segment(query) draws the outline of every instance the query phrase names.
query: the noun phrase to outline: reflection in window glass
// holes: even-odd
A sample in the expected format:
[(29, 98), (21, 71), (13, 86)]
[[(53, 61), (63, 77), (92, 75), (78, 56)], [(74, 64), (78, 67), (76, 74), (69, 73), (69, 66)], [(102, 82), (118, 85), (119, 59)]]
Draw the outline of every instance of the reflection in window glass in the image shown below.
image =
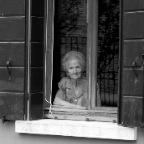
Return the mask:
[[(66, 76), (66, 74), (61, 67), (61, 60), (62, 58), (67, 52), (72, 51), (78, 51), (85, 55), (86, 57), (86, 52), (87, 32), (87, 25), (86, 21), (87, 9), (87, 0), (79, 0), (75, 1), (71, 0), (59, 0), (55, 5), (55, 25), (54, 44), (54, 61), (53, 66), (54, 64), (53, 81), (53, 95), (55, 95), (58, 89), (58, 83), (62, 77)], [(83, 75), (85, 75), (86, 71), (85, 72), (84, 70)]]
[(118, 94), (118, 71), (119, 65), (118, 67), (119, 51), (119, 0), (99, 0), (99, 24), (98, 29), (99, 35), (98, 40), (99, 44), (98, 57), (98, 81), (100, 88), (100, 94), (101, 98), (102, 106), (117, 106)]

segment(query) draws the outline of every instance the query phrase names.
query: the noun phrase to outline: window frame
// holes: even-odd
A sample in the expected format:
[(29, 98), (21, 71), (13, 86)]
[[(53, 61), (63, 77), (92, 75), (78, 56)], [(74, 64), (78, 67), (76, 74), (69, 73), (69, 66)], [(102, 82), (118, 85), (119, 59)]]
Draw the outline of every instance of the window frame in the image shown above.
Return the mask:
[[(89, 97), (89, 105), (90, 103), (88, 110), (82, 111), (84, 110), (74, 110), (73, 116), (63, 116), (52, 115), (51, 111), (54, 110), (58, 111), (59, 107), (56, 109), (52, 104), (52, 96), (51, 94), (52, 90), (52, 86), (53, 60), (53, 56), (54, 36), (54, 1), (50, 2), (49, 0), (47, 8), (52, 8), (50, 13), (47, 9), (46, 11), (46, 19), (47, 25), (46, 23), (45, 28), (47, 31), (45, 34), (46, 37), (45, 42), (46, 43), (45, 48), (46, 53), (45, 58), (45, 82), (47, 86), (45, 86), (46, 90), (45, 91), (45, 100), (50, 104), (44, 108), (45, 110), (45, 117), (55, 119), (53, 118), (62, 119), (72, 119), (79, 120), (79, 119), (83, 120), (87, 120), (92, 119), (84, 116), (80, 117), (76, 116), (75, 113), (78, 112), (85, 114), (87, 112), (85, 111), (92, 113), (98, 113), (94, 116), (93, 120), (108, 121), (112, 121), (117, 122), (117, 119), (115, 115), (117, 115), (117, 108), (105, 107), (101, 107), (97, 106), (96, 102), (97, 86), (97, 80), (96, 82), (97, 76), (97, 61), (98, 41), (98, 20), (97, 22), (98, 16), (98, 0), (97, 1), (93, 0), (87, 0), (87, 21), (88, 25), (87, 40), (87, 48), (88, 46), (87, 52), (87, 56), (88, 58), (86, 63), (87, 65), (87, 75), (89, 86), (88, 85)], [(67, 110), (69, 109), (62, 108), (62, 110), (66, 115), (68, 114), (66, 113), (71, 111), (71, 109)], [(50, 115), (46, 113), (50, 110)], [(102, 118), (100, 118), (100, 111), (102, 115)], [(50, 25), (50, 29), (48, 29), (48, 25)], [(51, 72), (49, 69), (51, 66)], [(47, 88), (48, 86), (50, 90)], [(46, 58), (49, 57), (49, 59)]]
[(98, 11), (98, 0), (87, 0), (88, 10), (87, 8), (88, 14), (87, 13), (88, 17), (87, 19), (88, 23), (88, 27), (87, 42), (87, 55), (88, 59), (87, 64), (87, 70), (88, 84), (89, 98), (89, 102), (90, 104), (89, 109), (95, 109), (96, 105), (95, 100), (96, 102), (97, 92), (97, 61), (98, 43)]

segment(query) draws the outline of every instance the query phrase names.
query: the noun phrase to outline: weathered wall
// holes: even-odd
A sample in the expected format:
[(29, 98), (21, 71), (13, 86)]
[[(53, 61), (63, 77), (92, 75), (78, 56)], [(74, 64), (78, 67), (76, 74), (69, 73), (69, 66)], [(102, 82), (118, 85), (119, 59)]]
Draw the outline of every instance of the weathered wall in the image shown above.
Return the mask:
[(0, 120), (0, 144), (89, 144), (87, 143), (92, 144), (143, 144), (144, 140), (144, 129), (138, 129), (138, 137), (136, 141), (131, 141), (113, 140), (109, 140), (97, 139), (79, 138), (70, 137), (58, 136), (43, 135), (39, 135), (23, 134), (15, 133), (15, 123), (13, 122), (7, 122), (3, 124)]

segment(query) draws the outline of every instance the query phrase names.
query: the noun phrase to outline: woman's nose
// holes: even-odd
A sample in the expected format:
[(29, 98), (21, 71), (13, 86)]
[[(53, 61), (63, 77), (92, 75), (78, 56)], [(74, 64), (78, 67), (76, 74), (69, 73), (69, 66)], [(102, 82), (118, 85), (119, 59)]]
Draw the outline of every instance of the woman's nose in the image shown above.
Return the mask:
[(74, 68), (73, 72), (76, 73), (77, 72), (77, 68)]

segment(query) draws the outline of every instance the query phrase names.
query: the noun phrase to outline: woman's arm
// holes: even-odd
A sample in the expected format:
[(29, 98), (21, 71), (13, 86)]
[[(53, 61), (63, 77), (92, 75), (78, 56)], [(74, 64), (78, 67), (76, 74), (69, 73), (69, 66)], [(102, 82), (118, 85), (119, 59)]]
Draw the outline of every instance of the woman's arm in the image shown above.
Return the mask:
[(84, 107), (72, 104), (61, 99), (57, 97), (56, 97), (53, 104), (56, 105), (58, 105), (69, 108), (83, 109), (87, 109)]

